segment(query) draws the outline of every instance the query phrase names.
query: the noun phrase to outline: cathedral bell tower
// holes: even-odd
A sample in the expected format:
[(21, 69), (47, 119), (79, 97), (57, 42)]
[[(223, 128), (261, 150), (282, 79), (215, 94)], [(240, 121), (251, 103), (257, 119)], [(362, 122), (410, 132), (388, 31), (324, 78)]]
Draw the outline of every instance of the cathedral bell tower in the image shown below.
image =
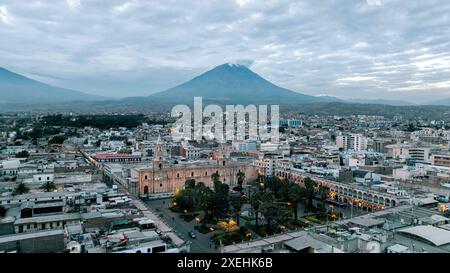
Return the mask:
[(155, 147), (153, 155), (153, 169), (156, 170), (162, 170), (164, 166), (164, 163), (166, 159), (166, 153), (164, 145), (162, 141), (161, 140), (160, 136), (159, 136), (157, 141)]
[(222, 143), (219, 144), (219, 148), (218, 150), (216, 159), (219, 166), (227, 166), (228, 164), (228, 158), (226, 156), (225, 147), (226, 146)]

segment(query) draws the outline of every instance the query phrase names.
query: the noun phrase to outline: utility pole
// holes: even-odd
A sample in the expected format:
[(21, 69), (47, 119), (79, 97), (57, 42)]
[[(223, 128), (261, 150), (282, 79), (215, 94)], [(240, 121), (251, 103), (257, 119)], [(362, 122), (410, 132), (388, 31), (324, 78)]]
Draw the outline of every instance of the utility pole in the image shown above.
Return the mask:
[(352, 200), (350, 204), (351, 206), (351, 213), (350, 218), (353, 218), (353, 202)]

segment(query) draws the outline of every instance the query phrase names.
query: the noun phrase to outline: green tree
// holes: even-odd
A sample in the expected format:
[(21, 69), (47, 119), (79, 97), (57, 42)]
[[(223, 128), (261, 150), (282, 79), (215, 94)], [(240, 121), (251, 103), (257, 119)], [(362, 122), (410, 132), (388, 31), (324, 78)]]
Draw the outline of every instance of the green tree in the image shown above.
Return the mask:
[(29, 192), (29, 188), (23, 183), (19, 183), (15, 189), (14, 188), (13, 194), (16, 195), (24, 194)]
[(288, 214), (287, 211), (278, 204), (269, 199), (270, 200), (264, 200), (261, 205), (260, 210), (261, 210), (261, 214), (265, 217), (267, 221), (267, 225), (271, 228), (275, 226), (275, 224), (279, 224), (286, 220), (288, 218)]
[(307, 177), (304, 181), (304, 188), (303, 188), (306, 204), (305, 208), (308, 212), (313, 206), (313, 202), (312, 204), (315, 194), (315, 188), (316, 184), (311, 178)]
[(28, 151), (24, 150), (20, 152), (19, 152), (16, 154), (16, 158), (27, 158), (31, 155), (30, 154)]
[(195, 179), (189, 179), (185, 181), (185, 186), (186, 190), (188, 188), (195, 188)]
[(217, 172), (216, 172), (212, 174), (211, 177), (213, 181), (213, 182), (220, 181), (220, 174)]
[[(209, 220), (212, 218), (213, 200), (213, 191), (209, 188), (202, 182), (198, 182), (195, 186), (196, 193), (197, 199), (197, 205), (200, 209), (204, 211), (204, 219)], [(203, 221), (203, 224), (205, 224), (205, 221)]]
[(222, 183), (219, 178), (219, 180), (214, 180), (214, 192), (213, 196), (214, 210), (214, 214), (216, 218), (218, 218), (223, 217), (229, 206), (229, 186), (226, 184)]
[(273, 201), (272, 200), (272, 195), (267, 193), (261, 192), (257, 192), (251, 196), (249, 201), (251, 206), (254, 211), (256, 220), (255, 219), (255, 224), (258, 228), (259, 224), (259, 212), (262, 205), (262, 204)]
[(174, 200), (176, 201), (178, 205), (181, 209), (190, 211), (193, 210), (194, 206), (194, 202), (195, 194), (194, 189), (190, 188), (188, 188), (181, 191), (180, 192), (175, 198)]
[(0, 217), (4, 217), (6, 214), (7, 210), (4, 206), (0, 205)]
[(237, 181), (239, 186), (240, 184), (241, 188), (243, 183), (244, 183), (245, 179), (245, 173), (241, 171), (239, 171), (236, 176), (237, 176)]
[(326, 201), (327, 197), (328, 198), (330, 191), (330, 189), (326, 186), (320, 185), (319, 188), (319, 195), (321, 200), (322, 208), (323, 209), (325, 209)]
[(44, 183), (41, 187), (45, 192), (49, 192), (53, 191), (57, 188), (54, 182), (52, 182), (48, 181)]
[(67, 138), (66, 136), (62, 135), (57, 135), (53, 137), (49, 140), (49, 144), (63, 144), (63, 143)]
[(267, 178), (267, 186), (275, 196), (283, 198), (282, 197), (282, 193), (286, 184), (281, 181), (279, 177), (275, 176), (274, 176)]
[(298, 215), (298, 204), (304, 197), (303, 191), (302, 191), (301, 187), (296, 184), (292, 183), (289, 188), (289, 192), (288, 195), (290, 202), (291, 202), (294, 209), (294, 219), (297, 220), (298, 218), (297, 213)]
[(247, 201), (246, 198), (240, 195), (235, 195), (230, 198), (230, 203), (233, 209), (234, 213), (236, 217), (236, 221), (238, 226), (240, 226), (240, 215), (242, 207)]
[(259, 191), (263, 191), (266, 192), (267, 188), (267, 182), (264, 175), (260, 174), (258, 176), (258, 183)]

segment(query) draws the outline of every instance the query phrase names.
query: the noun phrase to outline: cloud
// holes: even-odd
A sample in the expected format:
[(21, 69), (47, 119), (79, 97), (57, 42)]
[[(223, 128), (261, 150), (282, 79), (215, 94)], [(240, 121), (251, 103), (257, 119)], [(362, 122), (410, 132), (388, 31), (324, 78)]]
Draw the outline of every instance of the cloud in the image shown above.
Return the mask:
[(78, 9), (78, 8), (81, 4), (81, 0), (66, 0), (66, 2), (70, 9), (74, 10)]
[(369, 45), (365, 42), (359, 42), (355, 44), (354, 43), (353, 48), (358, 49), (364, 49), (369, 47)]
[(7, 7), (3, 5), (1, 5), (0, 8), (0, 21), (4, 23), (4, 24), (11, 25), (12, 23), (12, 18), (8, 11)]
[[(221, 63), (236, 62), (249, 66), (257, 73), (278, 85), (300, 92), (315, 95), (324, 93), (343, 98), (361, 97), (365, 98), (408, 99), (413, 101), (428, 100), (431, 93), (436, 99), (448, 97), (450, 90), (446, 83), (450, 76), (450, 2), (443, 0), (411, 1), (406, 4), (404, 0), (293, 1), (283, 0), (258, 1), (250, 0), (211, 0), (207, 1), (143, 0), (91, 0), (87, 1), (71, 0), (22, 1), (2, 0), (0, 6), (0, 65), (26, 75), (35, 76), (52, 84), (105, 95), (113, 94), (119, 96), (146, 95), (178, 84)], [(82, 8), (84, 12), (73, 12)]]
[(367, 4), (371, 6), (380, 6), (382, 5), (381, 0), (366, 0)]

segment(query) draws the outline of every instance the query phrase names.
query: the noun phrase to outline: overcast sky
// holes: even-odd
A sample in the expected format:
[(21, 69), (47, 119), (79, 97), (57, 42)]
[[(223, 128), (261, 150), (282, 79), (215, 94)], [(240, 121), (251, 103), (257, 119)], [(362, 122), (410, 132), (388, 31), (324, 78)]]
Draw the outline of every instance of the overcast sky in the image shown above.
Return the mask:
[(297, 1), (253, 0), (157, 1), (135, 0), (48, 0), (34, 1), (0, 0), (0, 66), (51, 84), (97, 94), (113, 96), (128, 96), (145, 95), (171, 87), (215, 66), (227, 62), (236, 62), (245, 64), (265, 78), (281, 86), (303, 93), (315, 95), (325, 94), (345, 98), (380, 98), (421, 102), (450, 97), (450, 0), (321, 0)]

